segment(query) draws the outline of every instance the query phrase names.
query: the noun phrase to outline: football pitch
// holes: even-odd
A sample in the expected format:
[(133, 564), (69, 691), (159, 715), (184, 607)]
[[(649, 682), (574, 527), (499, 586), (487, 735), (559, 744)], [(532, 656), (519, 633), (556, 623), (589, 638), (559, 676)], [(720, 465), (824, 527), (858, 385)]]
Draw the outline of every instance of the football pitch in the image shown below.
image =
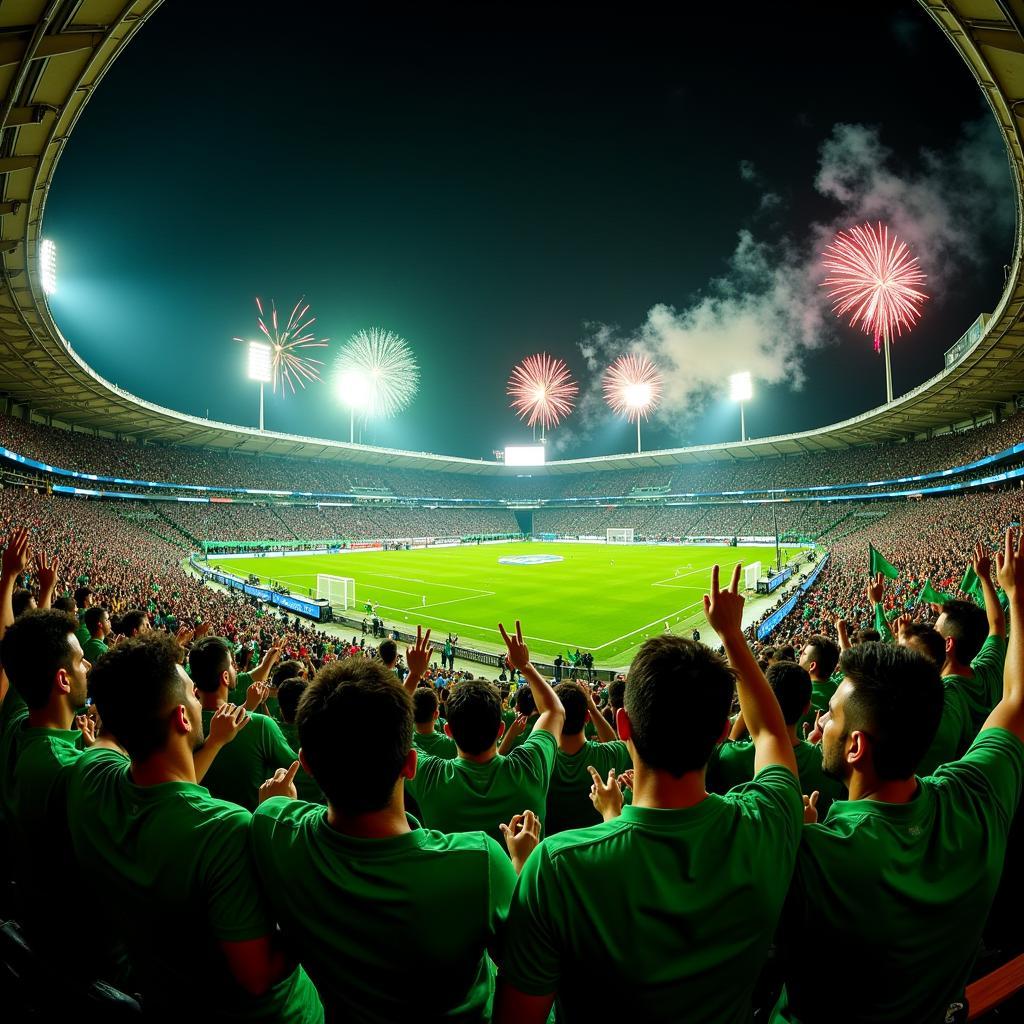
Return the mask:
[(403, 551), (369, 551), (262, 558), (211, 557), (210, 563), (242, 577), (252, 573), (283, 584), (298, 595), (316, 594), (317, 573), (354, 578), (356, 602), (349, 614), (361, 618), (367, 600), (377, 604), (379, 617), (402, 628), (420, 623), (433, 629), (433, 639), (443, 641), (448, 632), (458, 633), (462, 645), (501, 643), (496, 624), (520, 619), (532, 656), (549, 662), (557, 653), (577, 649), (593, 652), (596, 665), (613, 668), (627, 665), (634, 650), (648, 637), (664, 633), (666, 621), (673, 632), (705, 631), (701, 600), (709, 585), (711, 565), (719, 563), (725, 584), (736, 562), (770, 564), (775, 552), (770, 548), (534, 543), (480, 545)]

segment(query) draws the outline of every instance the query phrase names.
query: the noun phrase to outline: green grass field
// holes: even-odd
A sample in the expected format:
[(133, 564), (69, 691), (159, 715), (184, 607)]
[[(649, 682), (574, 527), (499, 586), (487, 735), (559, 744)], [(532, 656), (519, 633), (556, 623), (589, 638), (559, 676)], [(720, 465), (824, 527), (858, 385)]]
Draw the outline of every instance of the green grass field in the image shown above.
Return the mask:
[[(378, 612), (386, 622), (432, 627), (435, 639), (443, 639), (449, 630), (459, 634), (461, 643), (500, 643), (495, 624), (520, 618), (533, 655), (549, 661), (558, 652), (577, 648), (593, 651), (595, 663), (609, 668), (627, 665), (633, 652), (647, 637), (664, 632), (666, 620), (676, 633), (704, 626), (700, 601), (710, 579), (710, 568), (717, 560), (726, 579), (737, 561), (770, 563), (775, 552), (768, 548), (619, 546), (547, 543), (511, 543), (404, 551), (372, 551), (259, 559), (210, 558), (210, 563), (242, 576), (252, 573), (283, 583), (296, 593), (315, 593), (317, 573), (351, 577), (356, 580), (356, 617), (361, 616), (366, 601), (380, 602)], [(562, 560), (536, 564), (500, 564), (504, 556), (559, 556)]]

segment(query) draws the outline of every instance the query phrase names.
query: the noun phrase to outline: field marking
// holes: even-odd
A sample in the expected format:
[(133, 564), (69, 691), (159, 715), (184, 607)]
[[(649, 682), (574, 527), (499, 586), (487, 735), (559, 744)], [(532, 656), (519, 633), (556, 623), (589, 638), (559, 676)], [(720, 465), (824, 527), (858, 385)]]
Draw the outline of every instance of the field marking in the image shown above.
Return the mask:
[(588, 648), (591, 652), (595, 652), (636, 634), (653, 625), (666, 622), (674, 616), (701, 606), (703, 605), (703, 600), (694, 603), (676, 611), (669, 613), (654, 620), (647, 624), (620, 636), (601, 645)]
[[(670, 585), (670, 581), (675, 581), (700, 572), (709, 572), (709, 567), (705, 566), (701, 566), (693, 570), (666, 578), (662, 580), (653, 582), (650, 586), (664, 586), (670, 589), (678, 589)], [(730, 570), (736, 563), (734, 562), (729, 566)]]
[(493, 594), (493, 591), (484, 591), (479, 588), (472, 588), (456, 585), (399, 576), (391, 574), (369, 573), (363, 573), (364, 576), (372, 576), (380, 578), (385, 578), (408, 582), (419, 583), (427, 586), (444, 587), (450, 589), (457, 589), (479, 594)]

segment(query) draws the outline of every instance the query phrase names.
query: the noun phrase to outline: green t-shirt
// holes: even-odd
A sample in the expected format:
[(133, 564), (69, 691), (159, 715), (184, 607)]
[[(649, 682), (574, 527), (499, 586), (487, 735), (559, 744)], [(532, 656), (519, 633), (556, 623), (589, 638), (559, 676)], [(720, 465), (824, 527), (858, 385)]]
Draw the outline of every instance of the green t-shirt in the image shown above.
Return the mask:
[(413, 743), (422, 754), (434, 756), (446, 759), (452, 759), (457, 757), (457, 747), (454, 741), (442, 733), (437, 731), (426, 734), (413, 730)]
[[(294, 779), (298, 800), (322, 804), (326, 803), (325, 796), (316, 782), (301, 765)], [(295, 751), (297, 759), (300, 743), (296, 725), (282, 722), (280, 728), (286, 742), (291, 749)]]
[(91, 638), (91, 634), (88, 628), (82, 622), (75, 632), (75, 634), (84, 650), (85, 645)]
[[(708, 791), (721, 794), (753, 779), (756, 751), (752, 740), (728, 741), (717, 748), (709, 762), (706, 775)], [(819, 793), (818, 810), (819, 820), (823, 820), (832, 802), (846, 799), (847, 793), (842, 783), (826, 775), (822, 768), (822, 750), (820, 746), (801, 740), (794, 748), (801, 791), (808, 796), (816, 789)]]
[(587, 741), (576, 754), (567, 754), (559, 750), (556, 755), (548, 791), (545, 825), (548, 836), (570, 829), (587, 827), (601, 822), (602, 818), (591, 802), (589, 794), (593, 781), (587, 766), (593, 766), (604, 780), (613, 767), (618, 775), (631, 768), (632, 762), (625, 743), (618, 741), (602, 743)]
[(168, 783), (141, 788), (130, 781), (128, 759), (107, 749), (92, 749), (79, 758), (69, 777), (68, 816), (74, 850), (82, 869), (102, 895), (101, 906), (118, 925), (127, 942), (148, 1009), (180, 1018), (181, 1000), (180, 982), (183, 958), (203, 968), (189, 971), (189, 1001), (210, 1019), (238, 1021), (284, 1021), (314, 1024), (323, 1020), (323, 1011), (311, 982), (300, 967), (261, 997), (250, 997), (230, 978), (218, 942), (240, 942), (270, 935), (275, 926), (260, 892), (249, 839), (250, 813), (235, 805), (212, 797), (204, 787), (190, 783)]
[(797, 852), (802, 824), (802, 802), (796, 776), (774, 764), (760, 771), (756, 779), (724, 796), (710, 795), (695, 806), (678, 810), (626, 806), (618, 819), (585, 829), (573, 830), (545, 839), (525, 863), (512, 899), (501, 964), (502, 976), (528, 996), (558, 993), (558, 1020), (567, 1024), (617, 1019), (670, 1024), (749, 1024), (753, 990), (783, 906)]
[(973, 677), (953, 675), (943, 677), (944, 682), (951, 683), (961, 690), (966, 701), (970, 715), (972, 737), (978, 733), (992, 710), (1002, 697), (1003, 686), (1002, 677), (1006, 653), (1006, 638), (996, 635), (989, 635), (978, 654), (971, 662)]
[[(539, 718), (539, 714), (535, 713), (528, 716), (524, 731), (517, 736), (512, 741), (512, 751), (521, 746), (531, 734)], [(517, 716), (513, 712), (513, 721)]]
[(84, 657), (88, 661), (93, 665), (108, 650), (108, 646), (103, 640), (95, 638), (87, 637), (87, 640), (82, 644)]
[[(217, 753), (203, 780), (203, 785), (217, 798), (231, 801), (251, 811), (258, 805), (258, 788), (280, 768), (289, 768), (297, 756), (288, 744), (277, 723), (266, 715), (252, 713), (250, 722), (235, 737)], [(204, 731), (208, 733), (213, 711), (202, 710)]]
[(856, 964), (855, 984), (843, 996), (856, 1020), (878, 1024), (944, 1020), (948, 1005), (962, 997), (1002, 871), (1008, 833), (1024, 781), (1024, 745), (1009, 731), (988, 728), (979, 735), (963, 759), (938, 768), (932, 777), (920, 780), (916, 798), (902, 805), (866, 800), (836, 802), (824, 823), (805, 827), (785, 921), (792, 966), (776, 1020), (805, 1022), (834, 1019), (836, 964)]
[[(917, 774), (923, 777), (932, 775), (939, 766), (959, 759), (967, 750), (976, 732), (972, 724), (970, 708), (964, 692), (957, 682), (963, 677), (950, 677), (943, 680), (944, 697), (942, 714), (933, 742), (917, 767)], [(819, 815), (819, 821), (823, 821), (823, 816)]]
[[(450, 835), (423, 829), (410, 817), (411, 832), (383, 839), (360, 839), (337, 832), (328, 824), (326, 809), (279, 797), (265, 801), (252, 817), (251, 832), (255, 858), (268, 899), (288, 941), (313, 978), (333, 1019), (380, 1023), (408, 1020), (481, 1022), (489, 1019), (493, 979), (484, 951), (495, 951), (495, 938), (504, 921), (516, 876), (508, 857), (494, 841), (478, 832)], [(396, 944), (409, 951), (423, 984), (396, 983)]]
[(543, 821), (548, 787), (557, 748), (555, 737), (546, 731), (534, 731), (523, 744), (506, 756), (498, 755), (484, 765), (461, 758), (450, 760), (427, 755), (419, 759), (415, 778), (407, 782), (407, 788), (419, 805), (425, 826), (446, 833), (484, 831), (503, 846), (499, 824), (508, 822), (514, 815), (530, 809)]

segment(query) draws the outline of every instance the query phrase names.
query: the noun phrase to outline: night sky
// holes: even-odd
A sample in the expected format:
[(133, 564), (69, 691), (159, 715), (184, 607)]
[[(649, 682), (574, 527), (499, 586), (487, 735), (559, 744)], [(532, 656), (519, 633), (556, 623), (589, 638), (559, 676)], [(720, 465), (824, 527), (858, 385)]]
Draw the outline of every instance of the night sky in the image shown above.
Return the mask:
[[(369, 443), (477, 457), (530, 436), (506, 405), (504, 383), (517, 358), (544, 349), (565, 357), (585, 388), (594, 380), (578, 345), (603, 323), (630, 335), (658, 302), (684, 311), (724, 274), (742, 229), (773, 245), (807, 237), (809, 224), (836, 216), (836, 204), (813, 188), (821, 147), (838, 122), (873, 126), (893, 153), (894, 173), (927, 174), (928, 156), (955, 161), (965, 125), (989, 115), (972, 75), (917, 4), (735, 4), (705, 21), (685, 4), (672, 12), (631, 7), (604, 18), (505, 8), (463, 16), (346, 9), (347, 25), (329, 28), (314, 7), (302, 18), (258, 16), (254, 6), (175, 0), (159, 10), (110, 70), (71, 137), (56, 173), (46, 210), (45, 234), (58, 242), (60, 290), (51, 305), (68, 340), (100, 374), (140, 396), (199, 416), (255, 426), (257, 387), (245, 380), (245, 351), (234, 335), (255, 336), (255, 294), (283, 307), (305, 294), (335, 351), (355, 329), (377, 325), (398, 332), (411, 342), (422, 364), (422, 389), (410, 410), (363, 433)], [(940, 370), (943, 350), (998, 300), (1012, 245), (1012, 200), (1009, 171), (979, 198), (999, 214), (990, 225), (967, 218), (966, 256), (953, 255), (939, 276), (943, 291), (893, 357), (897, 395)], [(761, 386), (747, 411), (748, 432), (755, 437), (824, 425), (875, 406), (883, 396), (883, 367), (863, 334), (830, 323), (821, 348), (802, 356), (805, 387)], [(645, 428), (645, 448), (730, 440), (738, 435), (736, 407), (706, 389), (703, 401), (677, 407)], [(326, 382), (283, 401), (268, 396), (267, 428), (348, 440), (348, 419)], [(567, 457), (629, 451), (634, 430), (609, 414), (570, 423), (558, 448)]]

